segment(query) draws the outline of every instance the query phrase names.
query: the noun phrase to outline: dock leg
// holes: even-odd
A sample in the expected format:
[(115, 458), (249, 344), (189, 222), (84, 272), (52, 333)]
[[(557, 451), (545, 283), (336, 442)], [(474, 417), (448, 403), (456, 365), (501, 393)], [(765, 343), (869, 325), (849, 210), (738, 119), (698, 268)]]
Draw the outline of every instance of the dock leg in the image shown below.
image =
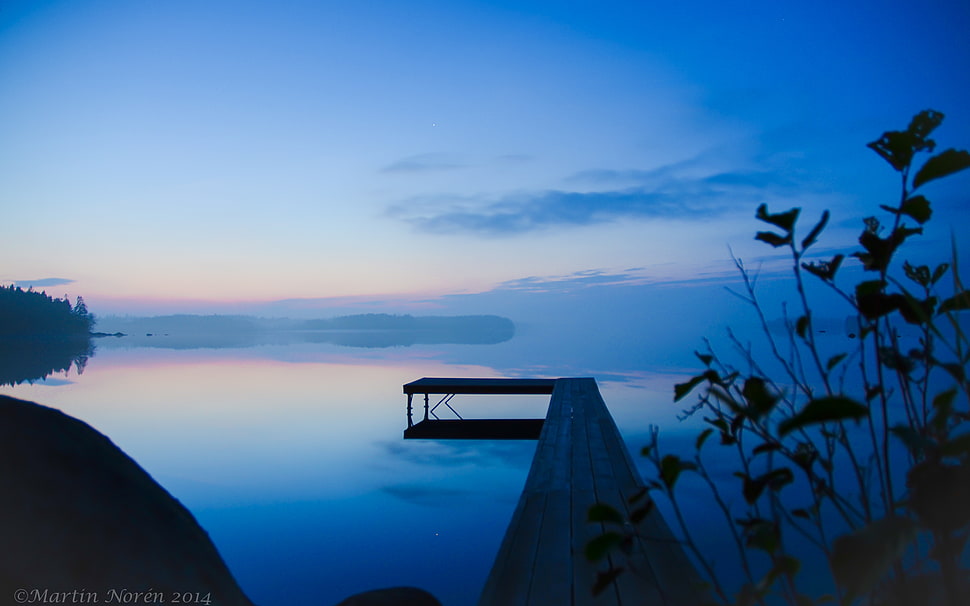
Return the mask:
[(424, 420), (427, 421), (429, 420), (429, 394), (425, 394), (424, 407)]
[(407, 416), (408, 428), (413, 427), (412, 414), (412, 400), (413, 394), (407, 394)]

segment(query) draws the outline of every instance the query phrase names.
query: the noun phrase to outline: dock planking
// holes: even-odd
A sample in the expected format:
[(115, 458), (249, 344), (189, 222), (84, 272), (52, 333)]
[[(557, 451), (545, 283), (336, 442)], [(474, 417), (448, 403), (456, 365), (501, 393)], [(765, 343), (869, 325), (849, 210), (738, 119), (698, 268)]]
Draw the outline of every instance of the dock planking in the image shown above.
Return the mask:
[(628, 569), (611, 586), (595, 598), (591, 593), (599, 567), (584, 557), (585, 544), (605, 530), (604, 526), (586, 521), (589, 507), (597, 502), (609, 504), (628, 517), (631, 512), (628, 499), (645, 487), (599, 392), (594, 378), (568, 378), (555, 380), (548, 411), (526, 483), (483, 590), (478, 606), (620, 606), (625, 605), (692, 606), (703, 601), (698, 573), (656, 508), (638, 525), (642, 539), (636, 539), (630, 555), (612, 563)]
[(408, 395), (419, 394), (500, 394), (509, 395), (520, 394), (524, 395), (535, 394), (552, 394), (557, 379), (525, 379), (503, 378), (448, 378), (426, 377), (403, 385), (404, 393)]

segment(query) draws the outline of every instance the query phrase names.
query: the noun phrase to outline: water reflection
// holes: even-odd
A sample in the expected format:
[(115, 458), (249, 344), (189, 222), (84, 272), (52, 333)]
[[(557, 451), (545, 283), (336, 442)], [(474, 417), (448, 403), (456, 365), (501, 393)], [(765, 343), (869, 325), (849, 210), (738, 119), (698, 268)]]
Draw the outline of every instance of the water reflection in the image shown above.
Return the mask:
[[(352, 593), (376, 587), (405, 584), (423, 587), (451, 606), (475, 603), (523, 486), (535, 448), (533, 441), (451, 441), (403, 440), (407, 403), (401, 385), (425, 376), (479, 377), (596, 374), (593, 368), (573, 369), (569, 357), (535, 357), (524, 367), (506, 353), (531, 349), (535, 344), (517, 337), (514, 344), (476, 345), (444, 344), (384, 349), (348, 348), (329, 343), (260, 344), (239, 348), (139, 348), (124, 339), (105, 341), (80, 375), (74, 367), (44, 382), (1, 387), (0, 392), (60, 409), (91, 424), (117, 444), (190, 509), (210, 535), (247, 595), (263, 606), (299, 603), (332, 604)], [(626, 371), (639, 362), (633, 361), (599, 383), (601, 391), (633, 453), (645, 442), (641, 433), (651, 422), (670, 427), (677, 409), (670, 405), (670, 388), (681, 375)], [(544, 416), (549, 396), (460, 396), (452, 404), (465, 416), (475, 418), (535, 418)]]
[[(475, 602), (524, 480), (536, 443), (447, 442), (402, 442), (406, 406), (401, 385), (424, 374), (495, 375), (494, 369), (471, 365), (447, 365), (429, 358), (434, 352), (391, 351), (381, 356), (353, 356), (338, 347), (305, 345), (236, 350), (200, 350), (102, 349), (82, 375), (68, 372), (62, 385), (36, 383), (3, 387), (3, 393), (57, 407), (106, 434), (192, 511), (211, 536), (246, 593), (258, 604), (335, 603), (350, 593), (385, 585), (406, 584), (423, 586), (451, 605)], [(544, 413), (544, 403), (532, 399), (530, 414)], [(512, 403), (492, 403), (499, 411)]]
[(79, 374), (83, 373), (89, 358), (94, 354), (94, 347), (90, 338), (21, 337), (0, 339), (0, 386), (9, 386), (43, 380), (56, 373), (69, 373), (72, 368)]

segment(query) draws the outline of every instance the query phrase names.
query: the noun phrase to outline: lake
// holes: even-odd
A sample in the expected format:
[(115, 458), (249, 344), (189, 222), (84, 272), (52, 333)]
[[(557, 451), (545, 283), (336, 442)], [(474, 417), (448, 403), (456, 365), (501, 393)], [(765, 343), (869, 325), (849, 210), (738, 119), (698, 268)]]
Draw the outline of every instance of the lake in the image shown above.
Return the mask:
[[(590, 357), (588, 368), (563, 362), (522, 364), (521, 352), (540, 347), (543, 335), (526, 331), (507, 342), (491, 345), (423, 345), (369, 348), (302, 342), (218, 348), (170, 348), (160, 336), (155, 347), (115, 338), (97, 340), (97, 351), (80, 375), (73, 369), (30, 384), (1, 387), (1, 393), (55, 407), (92, 425), (130, 455), (195, 515), (212, 539), (245, 592), (257, 605), (334, 604), (350, 594), (379, 587), (408, 584), (428, 589), (448, 606), (475, 604), (522, 488), (535, 448), (535, 441), (446, 441), (402, 440), (407, 416), (402, 384), (424, 376), (597, 376), (604, 397), (633, 453), (645, 442), (649, 423), (691, 433), (674, 419), (678, 408), (671, 404), (672, 385), (683, 378), (682, 371), (657, 368), (651, 371), (614, 366), (621, 372), (607, 373)], [(542, 418), (549, 396), (457, 396), (451, 403), (466, 418)]]

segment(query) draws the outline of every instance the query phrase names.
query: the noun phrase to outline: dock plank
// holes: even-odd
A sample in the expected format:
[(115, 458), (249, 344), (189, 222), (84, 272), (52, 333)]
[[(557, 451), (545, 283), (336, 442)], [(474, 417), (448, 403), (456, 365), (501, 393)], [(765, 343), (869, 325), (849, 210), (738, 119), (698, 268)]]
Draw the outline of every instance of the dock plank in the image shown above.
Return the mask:
[(457, 378), (425, 377), (403, 385), (403, 394), (495, 394), (510, 395), (551, 394), (557, 380), (553, 379), (477, 378)]
[(587, 542), (604, 531), (603, 525), (586, 522), (589, 507), (598, 502), (607, 503), (628, 516), (632, 508), (627, 500), (645, 486), (592, 378), (555, 379), (548, 411), (522, 495), (516, 508), (479, 601), (479, 606), (618, 606), (638, 604), (653, 606), (695, 606), (705, 598), (698, 590), (698, 574), (659, 513), (655, 509), (641, 525), (642, 534), (662, 540), (636, 540), (629, 558), (612, 562), (631, 570), (620, 576), (615, 584), (596, 598), (591, 594), (597, 571), (605, 566), (587, 561), (584, 552)]

